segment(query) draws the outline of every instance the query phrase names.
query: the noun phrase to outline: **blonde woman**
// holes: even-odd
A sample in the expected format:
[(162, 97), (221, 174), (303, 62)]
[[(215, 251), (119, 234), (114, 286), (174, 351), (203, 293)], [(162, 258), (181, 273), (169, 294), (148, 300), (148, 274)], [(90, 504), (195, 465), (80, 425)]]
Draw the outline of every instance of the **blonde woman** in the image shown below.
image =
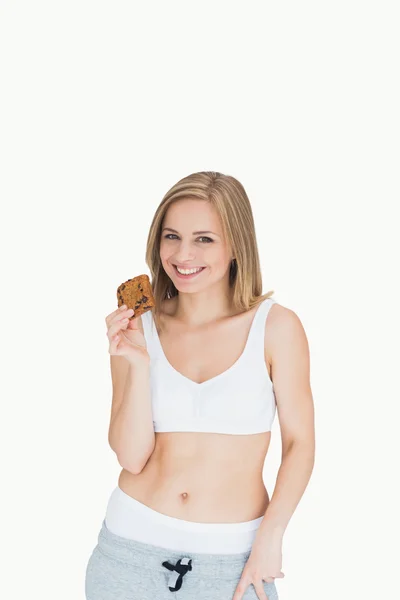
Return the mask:
[[(113, 388), (109, 440), (122, 468), (117, 485), (111, 494), (96, 544), (87, 564), (85, 586), (87, 600), (162, 600), (173, 597), (190, 600), (278, 600), (276, 580), (282, 577), (282, 542), (285, 529), (308, 483), (314, 463), (314, 416), (307, 337), (296, 313), (273, 300), (271, 292), (262, 295), (262, 281), (251, 205), (243, 186), (235, 178), (216, 172), (199, 172), (185, 177), (168, 191), (156, 211), (149, 231), (146, 257), (156, 304), (155, 308), (132, 320), (132, 311), (117, 309), (106, 318)], [(262, 474), (277, 408), (282, 440), (282, 461), (271, 500), (264, 485)]]

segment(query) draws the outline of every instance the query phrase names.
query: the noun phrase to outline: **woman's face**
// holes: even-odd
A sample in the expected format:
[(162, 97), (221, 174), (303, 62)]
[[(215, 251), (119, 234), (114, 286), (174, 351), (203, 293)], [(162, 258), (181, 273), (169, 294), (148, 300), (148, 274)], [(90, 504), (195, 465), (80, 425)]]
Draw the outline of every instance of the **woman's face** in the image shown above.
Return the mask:
[[(229, 278), (229, 269), (233, 253), (224, 240), (220, 220), (215, 208), (209, 202), (200, 200), (180, 200), (173, 203), (168, 209), (162, 226), (160, 246), (160, 256), (163, 267), (177, 289), (183, 292), (192, 292), (214, 284), (225, 277)], [(175, 266), (185, 269), (201, 268), (200, 272), (188, 275), (180, 275)]]

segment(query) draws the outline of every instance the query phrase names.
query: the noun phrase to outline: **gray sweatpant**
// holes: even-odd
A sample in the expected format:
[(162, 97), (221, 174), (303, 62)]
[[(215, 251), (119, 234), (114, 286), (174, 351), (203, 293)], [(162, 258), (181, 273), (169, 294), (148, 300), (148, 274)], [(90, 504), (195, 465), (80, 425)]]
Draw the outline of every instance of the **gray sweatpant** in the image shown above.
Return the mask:
[[(110, 531), (103, 520), (98, 537), (98, 542), (93, 550), (86, 567), (85, 588), (86, 600), (231, 600), (251, 551), (233, 554), (215, 554), (184, 552), (163, 548), (119, 536)], [(268, 600), (279, 600), (275, 583), (262, 582)], [(254, 587), (251, 583), (243, 596), (243, 600), (257, 600), (257, 595)]]

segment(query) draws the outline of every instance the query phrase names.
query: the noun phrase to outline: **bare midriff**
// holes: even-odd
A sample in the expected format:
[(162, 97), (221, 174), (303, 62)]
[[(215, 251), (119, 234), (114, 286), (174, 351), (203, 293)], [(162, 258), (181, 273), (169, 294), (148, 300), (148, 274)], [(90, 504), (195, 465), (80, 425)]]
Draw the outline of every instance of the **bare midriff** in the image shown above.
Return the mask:
[(155, 432), (155, 448), (147, 463), (140, 473), (135, 475), (124, 469), (120, 473), (118, 485), (125, 493), (154, 510), (169, 516), (190, 521), (208, 523), (234, 523), (253, 520), (264, 515), (269, 502), (269, 496), (262, 477), (264, 463), (270, 442), (271, 432), (244, 435), (201, 432)]

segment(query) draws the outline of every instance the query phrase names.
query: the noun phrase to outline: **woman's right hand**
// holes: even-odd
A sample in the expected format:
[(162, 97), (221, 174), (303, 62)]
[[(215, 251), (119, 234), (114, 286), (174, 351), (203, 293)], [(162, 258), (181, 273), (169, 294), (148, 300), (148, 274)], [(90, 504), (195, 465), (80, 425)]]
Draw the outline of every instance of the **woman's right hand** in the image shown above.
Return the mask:
[(130, 318), (134, 313), (133, 309), (123, 309), (120, 307), (106, 317), (107, 330), (107, 334), (110, 343), (109, 350), (110, 355), (124, 356), (130, 364), (134, 365), (141, 364), (145, 361), (149, 361), (150, 357), (148, 353), (145, 337), (138, 327), (136, 318)]

